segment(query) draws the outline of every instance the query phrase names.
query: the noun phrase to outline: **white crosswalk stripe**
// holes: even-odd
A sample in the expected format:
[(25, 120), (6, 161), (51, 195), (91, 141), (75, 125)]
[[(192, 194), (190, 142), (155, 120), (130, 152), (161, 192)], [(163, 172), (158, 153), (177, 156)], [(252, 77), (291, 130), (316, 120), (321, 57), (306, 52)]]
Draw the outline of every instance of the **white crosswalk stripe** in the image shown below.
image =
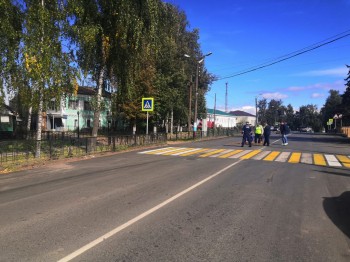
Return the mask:
[(327, 161), (329, 166), (333, 166), (340, 167), (342, 166), (334, 155), (332, 155), (326, 154), (325, 157)]
[(245, 155), (251, 152), (253, 150), (247, 150), (243, 151), (239, 153), (229, 157), (230, 158), (240, 158), (240, 157)]
[(224, 151), (223, 151), (217, 154), (210, 156), (211, 157), (218, 157), (225, 154), (234, 151), (232, 150), (226, 150)]
[(270, 151), (263, 151), (257, 155), (251, 158), (257, 160), (261, 160), (262, 159), (270, 153), (272, 152)]
[(282, 152), (275, 160), (275, 161), (280, 162), (286, 162), (288, 160), (289, 156), (291, 153), (292, 152)]
[(302, 153), (301, 160), (300, 162), (302, 163), (309, 164), (313, 164), (312, 154), (310, 153)]

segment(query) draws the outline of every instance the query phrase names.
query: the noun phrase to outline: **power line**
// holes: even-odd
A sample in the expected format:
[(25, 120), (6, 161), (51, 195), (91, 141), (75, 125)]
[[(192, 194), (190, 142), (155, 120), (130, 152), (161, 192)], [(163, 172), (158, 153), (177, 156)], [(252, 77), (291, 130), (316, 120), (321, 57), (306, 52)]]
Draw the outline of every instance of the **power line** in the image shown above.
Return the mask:
[[(268, 62), (264, 64), (260, 65), (250, 68), (238, 73), (234, 74), (230, 76), (223, 77), (216, 79), (219, 80), (231, 78), (245, 74), (267, 67), (268, 67), (281, 62), (303, 54), (314, 50), (339, 40), (346, 37), (350, 36), (350, 30), (348, 30), (340, 34), (338, 34), (323, 41), (316, 43), (312, 45), (285, 55), (278, 57), (276, 61)], [(331, 39), (333, 39), (328, 41), (324, 43), (321, 43), (329, 39)], [(334, 37), (338, 37), (334, 39), (333, 40)], [(344, 35), (342, 34), (347, 33)]]

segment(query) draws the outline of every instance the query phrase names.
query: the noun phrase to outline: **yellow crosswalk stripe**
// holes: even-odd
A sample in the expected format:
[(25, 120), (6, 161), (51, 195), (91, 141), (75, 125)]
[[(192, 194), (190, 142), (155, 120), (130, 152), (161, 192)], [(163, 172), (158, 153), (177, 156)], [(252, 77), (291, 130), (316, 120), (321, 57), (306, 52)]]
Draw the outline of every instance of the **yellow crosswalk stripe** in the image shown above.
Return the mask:
[(291, 163), (299, 163), (301, 158), (301, 153), (297, 152), (293, 152), (295, 153), (292, 153), (290, 158), (288, 162)]
[(225, 149), (217, 149), (219, 150), (215, 150), (199, 156), (200, 157), (206, 157), (216, 154), (220, 152), (225, 151)]
[(327, 166), (324, 156), (321, 154), (314, 154), (314, 161), (315, 165)]
[(240, 159), (248, 159), (256, 155), (262, 151), (260, 150), (253, 150), (253, 151), (241, 157)]
[(203, 149), (198, 149), (190, 152), (186, 152), (181, 154), (178, 155), (180, 156), (187, 156), (196, 154), (207, 151), (210, 149), (208, 148), (201, 148)]
[(349, 167), (350, 169), (350, 158), (344, 155), (336, 155), (336, 156), (339, 160), (345, 167)]
[(234, 151), (227, 153), (223, 155), (219, 156), (219, 158), (227, 158), (238, 153), (242, 152), (244, 150), (234, 150)]
[(281, 153), (278, 151), (274, 151), (272, 152), (267, 156), (262, 160), (268, 161), (272, 161), (276, 159), (275, 158)]

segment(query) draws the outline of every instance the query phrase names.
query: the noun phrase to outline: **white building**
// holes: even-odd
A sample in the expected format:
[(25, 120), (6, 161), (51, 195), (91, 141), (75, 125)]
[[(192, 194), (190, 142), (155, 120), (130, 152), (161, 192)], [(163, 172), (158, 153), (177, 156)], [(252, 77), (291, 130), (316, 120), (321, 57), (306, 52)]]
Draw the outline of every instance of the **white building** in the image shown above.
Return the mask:
[(237, 119), (236, 116), (234, 116), (228, 113), (223, 112), (223, 111), (211, 109), (207, 109), (207, 124), (208, 128), (212, 128), (215, 124), (215, 127), (231, 128), (236, 127), (237, 123)]
[(247, 122), (248, 122), (252, 125), (255, 125), (256, 121), (256, 116), (246, 112), (238, 110), (234, 111), (232, 111), (231, 110), (230, 115), (236, 117), (237, 121), (237, 125), (242, 126)]

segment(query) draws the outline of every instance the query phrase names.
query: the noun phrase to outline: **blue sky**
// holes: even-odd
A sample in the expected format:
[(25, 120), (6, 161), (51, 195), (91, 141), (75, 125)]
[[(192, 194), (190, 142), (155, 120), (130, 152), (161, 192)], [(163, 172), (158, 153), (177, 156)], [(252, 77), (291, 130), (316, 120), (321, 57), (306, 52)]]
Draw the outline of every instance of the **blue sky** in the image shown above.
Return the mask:
[[(166, 0), (178, 7), (186, 13), (191, 29), (198, 28), (200, 32), (200, 42), (203, 53), (214, 52), (211, 56), (206, 57), (205, 64), (208, 70), (220, 78), (224, 78), (282, 56), (320, 42), (336, 35), (350, 30), (350, 0), (208, 0), (204, 1), (184, 0)], [(226, 82), (228, 87), (227, 110), (243, 110), (248, 112), (255, 113), (255, 97), (269, 99), (282, 99), (284, 105), (291, 104), (296, 111), (300, 106), (310, 104), (317, 105), (319, 109), (324, 105), (330, 89), (340, 90), (341, 95), (345, 90), (345, 81), (348, 71), (345, 65), (350, 65), (350, 36), (344, 38), (315, 50), (269, 67), (239, 76), (219, 80), (212, 84), (211, 90), (207, 95), (207, 108), (213, 108), (216, 93), (216, 108), (225, 111), (225, 102)]]

